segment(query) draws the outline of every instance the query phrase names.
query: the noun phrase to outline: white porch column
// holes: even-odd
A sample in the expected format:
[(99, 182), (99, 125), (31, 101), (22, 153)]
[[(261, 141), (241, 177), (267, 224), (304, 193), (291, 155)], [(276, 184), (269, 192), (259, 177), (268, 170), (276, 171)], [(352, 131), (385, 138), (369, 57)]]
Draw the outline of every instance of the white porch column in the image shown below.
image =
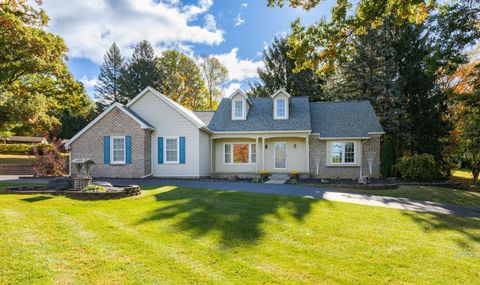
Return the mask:
[(264, 154), (265, 150), (265, 137), (262, 137), (262, 170), (266, 169), (265, 168), (265, 162), (264, 160), (265, 156)]
[(259, 172), (258, 165), (258, 158), (259, 148), (258, 141), (259, 137), (256, 137), (255, 140), (256, 153), (256, 157), (255, 168), (257, 173)]
[(306, 169), (308, 174), (310, 174), (309, 164), (310, 160), (309, 147), (309, 135), (307, 135), (306, 138), (306, 167), (307, 167)]

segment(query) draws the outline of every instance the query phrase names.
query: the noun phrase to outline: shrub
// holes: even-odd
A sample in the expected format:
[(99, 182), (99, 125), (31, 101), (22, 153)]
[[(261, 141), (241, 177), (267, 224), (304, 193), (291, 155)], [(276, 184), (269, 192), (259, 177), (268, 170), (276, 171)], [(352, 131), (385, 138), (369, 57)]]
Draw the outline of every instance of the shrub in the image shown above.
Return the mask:
[(263, 183), (264, 181), (261, 177), (257, 176), (253, 178), (251, 182), (254, 183)]
[(269, 172), (266, 170), (261, 170), (260, 172), (260, 176), (262, 180), (267, 180), (269, 176)]
[(106, 192), (106, 188), (102, 186), (98, 185), (91, 184), (82, 189), (82, 192)]
[(291, 178), (293, 179), (289, 179), (287, 182), (287, 184), (298, 184), (298, 183), (297, 179)]
[(54, 147), (53, 146), (49, 144), (37, 144), (33, 145), (23, 144), (0, 144), (0, 154), (21, 155), (31, 155), (35, 154), (35, 150), (36, 148), (38, 152), (43, 154), (44, 150), (46, 149)]
[(33, 163), (34, 170), (37, 175), (44, 176), (61, 176), (66, 174), (66, 160), (57, 147), (53, 147), (49, 145), (51, 147), (44, 147), (41, 151), (37, 148), (34, 148), (35, 159)]
[(380, 161), (381, 160), (380, 170), (382, 177), (390, 177), (394, 175), (394, 166), (396, 162), (396, 155), (395, 148), (393, 142), (390, 138), (387, 138), (383, 143), (381, 149)]
[(395, 169), (399, 172), (401, 177), (406, 179), (423, 180), (435, 180), (440, 178), (439, 168), (433, 156), (429, 154), (419, 154), (421, 155), (405, 156), (401, 157), (395, 165)]

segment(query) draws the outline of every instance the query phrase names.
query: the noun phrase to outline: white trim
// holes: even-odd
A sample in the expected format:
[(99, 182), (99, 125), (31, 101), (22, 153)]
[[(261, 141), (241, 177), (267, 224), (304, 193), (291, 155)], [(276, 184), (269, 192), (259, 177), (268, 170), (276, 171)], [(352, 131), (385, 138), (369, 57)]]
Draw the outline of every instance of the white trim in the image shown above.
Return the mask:
[(214, 131), (213, 134), (266, 134), (266, 133), (270, 134), (274, 134), (281, 133), (279, 134), (288, 133), (309, 133), (312, 131), (310, 130), (299, 130), (297, 131)]
[[(110, 136), (110, 165), (122, 165), (126, 164), (126, 137), (124, 136)], [(114, 161), (114, 145), (113, 143), (114, 139), (123, 139), (123, 158), (125, 158), (121, 161)]]
[(319, 140), (331, 140), (336, 141), (353, 140), (367, 140), (372, 138), (370, 137), (320, 137)]
[[(164, 139), (164, 150), (163, 148), (164, 156), (164, 164), (179, 164), (180, 150), (180, 145), (179, 136), (166, 136), (162, 139)], [(167, 158), (167, 140), (171, 139), (169, 140), (175, 139), (177, 142), (177, 160), (175, 161), (168, 161)]]
[[(274, 154), (273, 169), (280, 170), (284, 170), (288, 168), (288, 158), (287, 160), (288, 154), (288, 143), (286, 142), (274, 142), (274, 148), (273, 152)], [(285, 167), (283, 168), (277, 168), (276, 165), (276, 146), (280, 144), (285, 144)]]
[(142, 97), (149, 91), (156, 96), (166, 103), (175, 110), (177, 111), (193, 123), (199, 128), (207, 127), (206, 126), (206, 124), (202, 121), (191, 111), (182, 106), (159, 92), (153, 88), (149, 86), (148, 86), (128, 103), (126, 106), (129, 107), (132, 105)]
[(121, 104), (117, 102), (113, 104), (98, 116), (80, 131), (68, 141), (65, 145), (65, 146), (68, 150), (70, 147), (72, 142), (73, 142), (94, 125), (111, 111), (115, 108), (117, 108), (134, 120), (139, 124), (142, 129), (156, 130), (149, 126), (148, 126), (141, 121), (132, 114), (122, 108), (124, 105)]
[(381, 135), (385, 134), (385, 132), (368, 132), (369, 135)]
[(273, 94), (269, 97), (274, 98), (278, 95), (282, 93), (283, 94), (287, 96), (289, 99), (291, 96), (285, 89), (281, 88), (282, 89), (279, 89), (273, 93)]
[(235, 90), (232, 94), (230, 94), (227, 98), (231, 99), (237, 95), (238, 94), (240, 94), (251, 106), (252, 104), (252, 103), (250, 99), (246, 94), (246, 93), (239, 89)]
[[(254, 164), (251, 160), (251, 145), (255, 144), (256, 143), (246, 142), (230, 142), (226, 143), (223, 143), (223, 156), (222, 161), (224, 165), (253, 165), (257, 163), (255, 162)], [(248, 146), (248, 162), (246, 163), (236, 163), (233, 161), (234, 153), (234, 147), (232, 147), (236, 144), (238, 145), (243, 144), (247, 144)], [(225, 162), (225, 147), (226, 145), (230, 145), (230, 162)], [(256, 149), (256, 154), (257, 156), (258, 149)]]

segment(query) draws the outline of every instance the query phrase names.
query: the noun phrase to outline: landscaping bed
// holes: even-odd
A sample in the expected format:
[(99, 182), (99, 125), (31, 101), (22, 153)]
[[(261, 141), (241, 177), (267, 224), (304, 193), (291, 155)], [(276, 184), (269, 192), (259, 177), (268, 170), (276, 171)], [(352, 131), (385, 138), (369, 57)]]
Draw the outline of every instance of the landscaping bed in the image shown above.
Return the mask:
[(101, 200), (118, 199), (133, 196), (137, 196), (141, 194), (141, 188), (137, 185), (113, 185), (113, 188), (108, 189), (104, 192), (89, 192), (85, 191), (63, 190), (57, 190), (49, 189), (48, 186), (20, 186), (8, 187), (5, 189), (5, 193), (16, 194), (42, 194), (59, 195), (74, 199), (81, 200)]
[(334, 179), (330, 180), (318, 179), (306, 179), (301, 181), (305, 184), (311, 184), (328, 186), (332, 187), (356, 189), (375, 190), (382, 190), (395, 189), (402, 185), (426, 186), (430, 186), (450, 188), (466, 190), (464, 184), (460, 182), (447, 180), (448, 181), (418, 181), (395, 179), (371, 179), (368, 184), (359, 184), (357, 180), (345, 179)]

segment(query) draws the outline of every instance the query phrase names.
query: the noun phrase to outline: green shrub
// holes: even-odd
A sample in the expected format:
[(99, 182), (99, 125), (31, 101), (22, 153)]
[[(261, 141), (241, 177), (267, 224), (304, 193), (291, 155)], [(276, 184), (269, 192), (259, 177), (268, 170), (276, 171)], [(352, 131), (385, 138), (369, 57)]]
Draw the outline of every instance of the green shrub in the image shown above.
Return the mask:
[(298, 184), (298, 183), (297, 179), (291, 178), (293, 179), (289, 179), (287, 182), (287, 184)]
[(381, 150), (381, 158), (380, 156), (381, 161), (380, 170), (382, 177), (390, 177), (394, 175), (394, 166), (396, 162), (396, 155), (395, 148), (393, 142), (390, 138), (388, 138), (382, 143)]
[(43, 153), (46, 148), (50, 149), (54, 147), (50, 144), (37, 144), (33, 145), (23, 144), (0, 144), (0, 154), (21, 155), (33, 155), (34, 153), (34, 148), (37, 148), (40, 154), (44, 154)]
[(105, 192), (106, 190), (106, 188), (102, 186), (98, 185), (91, 184), (82, 189), (82, 192)]
[(419, 154), (421, 155), (405, 156), (401, 157), (395, 165), (395, 169), (399, 172), (401, 177), (406, 179), (421, 180), (435, 180), (440, 178), (440, 173), (439, 168), (433, 156), (429, 154)]

